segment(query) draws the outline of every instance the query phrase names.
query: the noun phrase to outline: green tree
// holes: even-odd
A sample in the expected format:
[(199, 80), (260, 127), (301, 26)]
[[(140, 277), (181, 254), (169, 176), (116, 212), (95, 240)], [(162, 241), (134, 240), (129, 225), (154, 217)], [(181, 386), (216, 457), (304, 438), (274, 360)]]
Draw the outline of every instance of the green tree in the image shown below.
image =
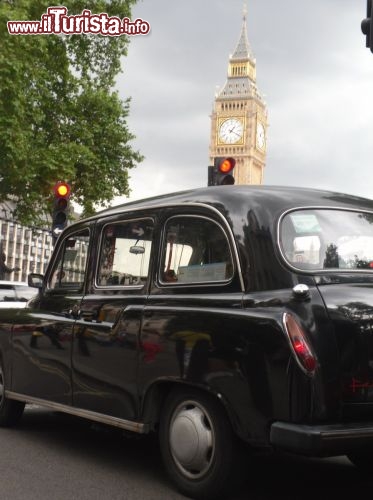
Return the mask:
[[(40, 224), (42, 219), (50, 212), (52, 187), (58, 179), (68, 181), (72, 188), (72, 199), (83, 207), (85, 216), (93, 212), (95, 204), (107, 205), (116, 195), (129, 195), (128, 171), (143, 159), (132, 147), (130, 142), (134, 137), (128, 129), (126, 121), (129, 111), (129, 99), (122, 101), (114, 89), (115, 79), (121, 67), (121, 57), (127, 54), (128, 40), (126, 36), (113, 37), (97, 35), (9, 35), (6, 24), (8, 20), (39, 20), (52, 4), (46, 0), (1, 0), (0, 8), (0, 200), (17, 199), (15, 218), (27, 225)], [(94, 15), (105, 11), (110, 16), (126, 17), (131, 18), (131, 7), (137, 0), (65, 0), (62, 4), (68, 8), (68, 15), (79, 14), (88, 7)]]

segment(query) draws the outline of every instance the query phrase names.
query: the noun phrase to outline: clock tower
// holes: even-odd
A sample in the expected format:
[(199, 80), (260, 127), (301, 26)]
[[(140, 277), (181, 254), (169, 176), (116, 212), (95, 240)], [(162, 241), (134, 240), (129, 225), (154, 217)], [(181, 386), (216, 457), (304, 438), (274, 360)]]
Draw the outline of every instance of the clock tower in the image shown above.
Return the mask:
[(266, 155), (266, 143), (268, 122), (266, 106), (256, 86), (256, 61), (252, 53), (248, 40), (246, 24), (246, 8), (243, 15), (243, 22), (240, 37), (234, 53), (230, 56), (229, 60), (227, 81), (222, 89), (216, 94), (211, 119), (210, 164), (213, 165), (215, 157), (233, 157), (236, 161), (236, 166), (234, 170), (235, 184), (262, 184)]

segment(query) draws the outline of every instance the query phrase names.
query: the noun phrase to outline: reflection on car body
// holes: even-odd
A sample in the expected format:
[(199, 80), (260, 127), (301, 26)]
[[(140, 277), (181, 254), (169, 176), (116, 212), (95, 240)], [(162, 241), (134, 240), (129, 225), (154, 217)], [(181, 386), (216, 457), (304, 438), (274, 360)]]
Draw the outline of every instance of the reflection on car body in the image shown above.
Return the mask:
[(33, 287), (28, 286), (28, 283), (24, 282), (18, 282), (12, 281), (0, 280), (0, 308), (21, 308), (26, 307), (27, 302), (37, 294), (37, 289)]
[(232, 484), (231, 477), (242, 463), (238, 450), (243, 443), (250, 449), (278, 449), (311, 456), (347, 454), (356, 465), (366, 465), (373, 442), (373, 201), (326, 191), (274, 187), (224, 186), (183, 192), (128, 204), (106, 210), (68, 227), (59, 239), (45, 276), (30, 275), (30, 284), (41, 283), (38, 294), (15, 315), (4, 309), (0, 314), (0, 424), (13, 424), (20, 418), (25, 403), (34, 403), (139, 433), (158, 432), (165, 467), (178, 488), (189, 497), (214, 499), (227, 493)]

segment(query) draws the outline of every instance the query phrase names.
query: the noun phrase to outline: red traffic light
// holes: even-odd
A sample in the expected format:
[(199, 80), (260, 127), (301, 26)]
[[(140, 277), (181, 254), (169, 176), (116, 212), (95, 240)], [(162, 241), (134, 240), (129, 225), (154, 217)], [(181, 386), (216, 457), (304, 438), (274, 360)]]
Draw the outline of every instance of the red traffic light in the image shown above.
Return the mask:
[(60, 181), (55, 184), (54, 189), (55, 196), (58, 198), (68, 198), (70, 194), (71, 190), (71, 188), (69, 184), (65, 182), (61, 181)]
[(214, 164), (212, 176), (212, 183), (208, 185), (216, 185), (214, 186), (223, 185), (234, 185), (235, 181), (233, 174), (233, 170), (236, 164), (235, 158), (230, 157), (214, 157)]
[(233, 158), (224, 158), (223, 160), (219, 162), (218, 168), (219, 172), (224, 173), (222, 174), (227, 174), (233, 170), (235, 166), (236, 162)]

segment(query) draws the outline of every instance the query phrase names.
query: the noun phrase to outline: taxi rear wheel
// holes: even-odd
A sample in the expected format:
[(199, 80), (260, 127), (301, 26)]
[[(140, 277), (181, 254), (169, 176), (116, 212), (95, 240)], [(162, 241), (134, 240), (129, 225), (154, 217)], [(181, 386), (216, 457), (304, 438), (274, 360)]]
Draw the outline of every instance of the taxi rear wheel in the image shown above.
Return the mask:
[(3, 366), (0, 360), (0, 426), (13, 426), (18, 422), (22, 415), (24, 410), (25, 404), (21, 402), (8, 399), (5, 392), (6, 388)]
[(231, 482), (230, 480), (235, 472), (236, 454), (236, 441), (229, 421), (221, 404), (214, 397), (192, 389), (186, 389), (172, 392), (167, 399), (161, 417), (159, 433), (161, 451), (166, 470), (171, 479), (182, 493), (194, 498), (213, 499), (224, 498), (227, 489), (231, 490), (233, 483), (237, 485), (237, 481)]

